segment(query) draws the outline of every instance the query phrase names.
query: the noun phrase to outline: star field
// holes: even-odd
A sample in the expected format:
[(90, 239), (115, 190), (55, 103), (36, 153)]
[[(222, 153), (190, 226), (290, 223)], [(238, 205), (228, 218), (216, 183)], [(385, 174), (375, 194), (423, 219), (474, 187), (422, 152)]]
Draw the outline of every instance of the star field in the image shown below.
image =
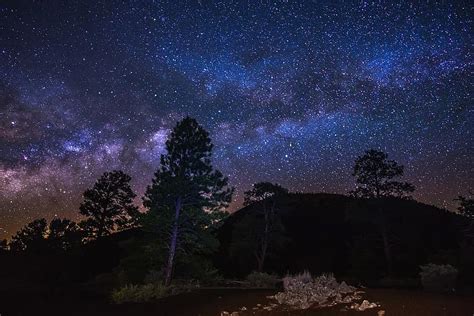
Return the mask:
[(473, 106), (472, 9), (468, 2), (428, 2), (416, 4), (378, 1), (337, 2), (333, 1), (191, 1), (11, 1), (0, 5), (0, 238), (9, 237), (22, 225), (38, 217), (67, 217), (77, 220), (81, 193), (105, 171), (120, 168), (131, 175), (133, 188), (141, 195), (158, 165), (167, 135), (177, 121), (187, 115), (194, 117), (209, 131), (215, 145), (214, 162), (228, 177), (237, 190), (232, 210), (240, 206), (243, 192), (254, 182), (266, 180), (279, 183), (293, 191), (345, 193), (353, 188), (352, 167), (355, 158), (369, 148), (381, 149), (405, 166), (406, 179), (416, 185), (414, 197), (420, 201), (451, 209), (455, 208), (454, 198), (473, 189), (474, 110)]

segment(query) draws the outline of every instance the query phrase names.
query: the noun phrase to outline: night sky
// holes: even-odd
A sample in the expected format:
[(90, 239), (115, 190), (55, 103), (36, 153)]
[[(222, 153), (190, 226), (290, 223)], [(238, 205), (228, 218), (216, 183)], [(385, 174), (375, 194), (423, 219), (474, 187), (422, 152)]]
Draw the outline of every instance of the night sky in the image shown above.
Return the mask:
[(355, 186), (351, 173), (355, 158), (369, 148), (381, 149), (405, 166), (406, 179), (416, 184), (415, 198), (420, 201), (455, 210), (454, 197), (474, 189), (474, 108), (472, 104), (473, 38), (471, 5), (459, 1), (425, 2), (416, 6), (404, 1), (355, 1), (350, 4), (337, 1), (176, 1), (50, 1), (0, 2), (0, 238), (9, 237), (21, 226), (35, 218), (59, 216), (78, 220), (78, 208), (83, 190), (105, 171), (120, 168), (132, 176), (133, 188), (141, 195), (158, 165), (167, 135), (177, 121), (187, 115), (194, 117), (209, 131), (215, 145), (214, 162), (230, 179), (237, 191), (231, 210), (240, 207), (243, 192), (254, 182), (264, 180), (280, 183), (293, 191), (346, 193)]

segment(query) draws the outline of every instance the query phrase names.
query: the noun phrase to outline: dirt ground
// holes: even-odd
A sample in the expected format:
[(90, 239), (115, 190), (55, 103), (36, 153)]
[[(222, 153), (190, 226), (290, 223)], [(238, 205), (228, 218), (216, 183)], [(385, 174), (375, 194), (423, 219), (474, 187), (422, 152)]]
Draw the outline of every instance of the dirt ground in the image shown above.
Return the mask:
[[(362, 312), (351, 310), (343, 311), (345, 305), (340, 305), (329, 308), (315, 309), (310, 309), (302, 311), (290, 311), (284, 308), (275, 308), (271, 311), (266, 311), (262, 308), (274, 302), (266, 297), (273, 294), (275, 291), (261, 290), (227, 289), (221, 290), (202, 290), (170, 297), (149, 303), (113, 305), (108, 302), (107, 298), (88, 294), (76, 289), (45, 291), (37, 289), (10, 290), (1, 290), (0, 295), (0, 316), (41, 315), (79, 315), (83, 316), (104, 315), (112, 315), (117, 316), (126, 315), (141, 316), (139, 315), (168, 316), (194, 315), (209, 316), (220, 315), (222, 311), (239, 311), (241, 315), (375, 315), (380, 310), (384, 310), (386, 316), (419, 315), (474, 316), (474, 295), (439, 294), (420, 291), (410, 290), (367, 289), (363, 299), (379, 303), (380, 307)], [(243, 307), (247, 308), (244, 312), (240, 311)]]

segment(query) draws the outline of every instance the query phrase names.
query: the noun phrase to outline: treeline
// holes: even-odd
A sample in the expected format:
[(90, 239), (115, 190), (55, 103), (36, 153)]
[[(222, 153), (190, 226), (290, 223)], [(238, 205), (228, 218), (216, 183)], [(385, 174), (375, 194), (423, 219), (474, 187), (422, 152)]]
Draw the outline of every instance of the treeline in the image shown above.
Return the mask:
[[(227, 215), (225, 209), (231, 201), (234, 189), (228, 184), (228, 179), (219, 171), (214, 168), (211, 161), (213, 145), (208, 133), (194, 119), (187, 117), (176, 124), (166, 143), (166, 153), (161, 156), (160, 165), (142, 200), (147, 212), (141, 213), (133, 202), (136, 196), (130, 185), (130, 176), (120, 171), (105, 172), (91, 188), (85, 191), (79, 211), (86, 219), (78, 223), (65, 219), (54, 219), (48, 224), (45, 219), (38, 219), (28, 224), (8, 241), (1, 241), (0, 250), (15, 254), (30, 254), (45, 256), (61, 253), (72, 253), (91, 244), (100, 244), (114, 233), (122, 231), (141, 231), (140, 239), (132, 236), (122, 245), (126, 252), (118, 255), (116, 273), (127, 282), (141, 282), (145, 277), (159, 279), (168, 287), (176, 274), (181, 278), (202, 278), (215, 276), (218, 272), (214, 267), (210, 256), (220, 248), (216, 232)], [(286, 206), (283, 202), (289, 191), (278, 184), (261, 182), (253, 185), (251, 190), (245, 192), (245, 206), (251, 206), (252, 212), (247, 212), (232, 226), (228, 249), (222, 255), (237, 260), (250, 257), (253, 269), (260, 271), (267, 270), (267, 260), (291, 244), (291, 236), (287, 232), (282, 215)], [(363, 219), (374, 227), (384, 254), (386, 275), (392, 275), (394, 262), (392, 230), (390, 218), (385, 211), (384, 204), (387, 198), (410, 199), (415, 188), (412, 184), (396, 180), (403, 176), (404, 168), (381, 151), (369, 150), (356, 159), (353, 171), (356, 185), (350, 195), (358, 199), (370, 202), (375, 212), (357, 212), (357, 205), (354, 205), (352, 215)], [(462, 227), (467, 240), (473, 241), (474, 202), (472, 198), (459, 197), (459, 213), (471, 223)], [(104, 253), (111, 253), (117, 249), (103, 246)], [(102, 258), (101, 250), (93, 250), (95, 258)]]
[(166, 153), (161, 156), (160, 165), (143, 198), (143, 204), (147, 209), (147, 213), (140, 213), (132, 201), (136, 196), (130, 186), (131, 177), (121, 171), (106, 172), (97, 181), (91, 189), (85, 190), (79, 212), (87, 218), (78, 224), (66, 219), (55, 219), (48, 225), (45, 219), (34, 220), (14, 235), (9, 243), (5, 240), (1, 243), (3, 250), (33, 254), (46, 255), (53, 252), (70, 250), (85, 243), (102, 240), (110, 234), (139, 226), (145, 231), (149, 231), (154, 237), (154, 241), (149, 248), (153, 248), (151, 256), (157, 258), (155, 266), (161, 264), (164, 285), (169, 285), (172, 279), (177, 257), (190, 257), (194, 254), (206, 254), (216, 248), (218, 244), (212, 229), (217, 226), (226, 215), (225, 209), (231, 200), (234, 189), (228, 185), (228, 179), (211, 165), (212, 146), (208, 133), (192, 118), (186, 117), (176, 125), (166, 143)]

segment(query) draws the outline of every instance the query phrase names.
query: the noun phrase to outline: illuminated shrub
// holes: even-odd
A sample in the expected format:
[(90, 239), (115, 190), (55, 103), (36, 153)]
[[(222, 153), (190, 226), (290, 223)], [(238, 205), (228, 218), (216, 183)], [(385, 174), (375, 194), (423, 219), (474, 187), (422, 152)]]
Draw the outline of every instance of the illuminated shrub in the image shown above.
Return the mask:
[(422, 286), (426, 289), (432, 291), (448, 291), (454, 289), (458, 272), (456, 268), (448, 264), (444, 265), (430, 263), (424, 266), (420, 266), (421, 270), (420, 274)]
[(250, 285), (250, 286), (264, 288), (274, 288), (277, 284), (279, 282), (279, 278), (275, 275), (271, 275), (263, 272), (252, 272), (252, 273), (248, 275), (246, 279)]
[(129, 302), (144, 302), (149, 301), (154, 299), (158, 299), (168, 295), (168, 288), (160, 284), (153, 284), (149, 284), (141, 285), (127, 285), (122, 287), (118, 289), (113, 290), (111, 298), (114, 303), (119, 304)]
[(346, 282), (338, 283), (332, 274), (322, 275), (313, 279), (309, 272), (305, 272), (294, 276), (288, 275), (283, 279), (284, 291), (276, 294), (273, 298), (277, 300), (279, 304), (284, 304), (293, 309), (306, 309), (314, 305), (319, 307), (330, 306), (343, 303), (346, 304), (361, 298), (355, 288), (344, 283)]

